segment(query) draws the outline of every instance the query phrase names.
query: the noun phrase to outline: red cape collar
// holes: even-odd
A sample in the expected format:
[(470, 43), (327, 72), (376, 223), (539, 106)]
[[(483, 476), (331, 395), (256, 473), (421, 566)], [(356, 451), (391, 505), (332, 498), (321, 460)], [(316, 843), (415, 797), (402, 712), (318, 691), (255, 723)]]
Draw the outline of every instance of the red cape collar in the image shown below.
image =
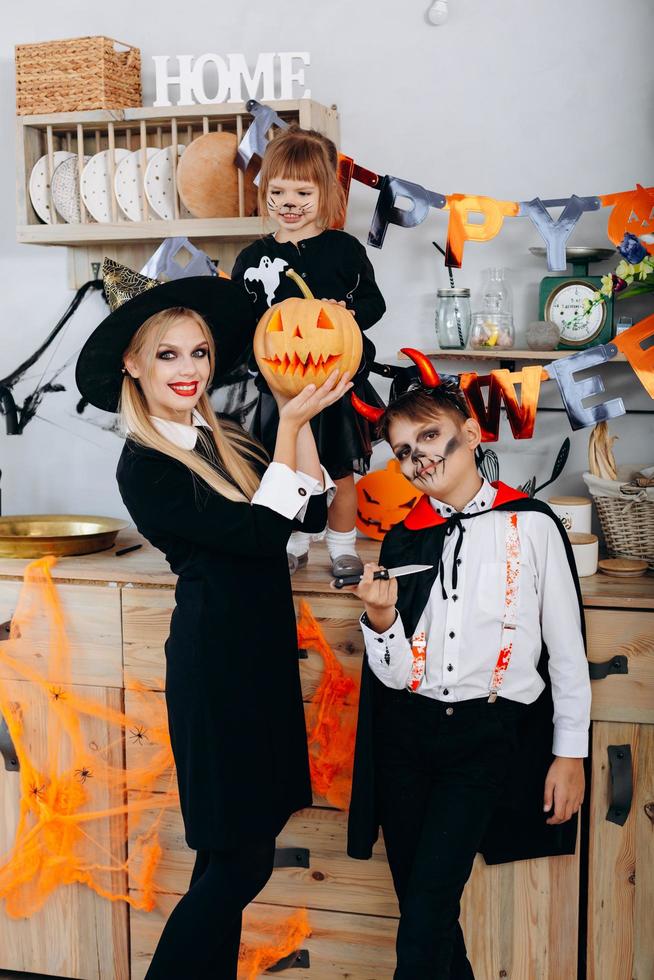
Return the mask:
[[(427, 495), (423, 495), (404, 521), (404, 526), (411, 530), (420, 530), (445, 523), (447, 519), (436, 512)], [(513, 488), (500, 481), (490, 483), (497, 491), (491, 510), (511, 501), (527, 498), (528, 495), (519, 490)]]

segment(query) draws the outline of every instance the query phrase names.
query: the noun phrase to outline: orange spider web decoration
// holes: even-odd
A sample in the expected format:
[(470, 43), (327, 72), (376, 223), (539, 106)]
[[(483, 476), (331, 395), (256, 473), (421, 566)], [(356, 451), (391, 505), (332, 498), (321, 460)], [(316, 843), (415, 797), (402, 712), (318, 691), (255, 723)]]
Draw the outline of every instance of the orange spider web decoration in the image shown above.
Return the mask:
[[(154, 875), (161, 853), (157, 829), (165, 808), (179, 804), (173, 775), (168, 791), (153, 793), (152, 788), (163, 773), (172, 771), (172, 756), (164, 710), (149, 702), (147, 716), (154, 719), (146, 731), (137, 715), (120, 710), (119, 694), (113, 689), (104, 702), (72, 682), (71, 651), (62, 604), (50, 572), (57, 559), (50, 556), (28, 565), (8, 640), (0, 645), (0, 660), (5, 678), (9, 667), (17, 681), (0, 680), (0, 711), (6, 722), (19, 766), (20, 791), (18, 820), (13, 846), (0, 862), (0, 899), (4, 900), (8, 917), (28, 917), (40, 909), (54, 890), (63, 884), (82, 883), (107, 900), (124, 900), (136, 908), (150, 910), (154, 905)], [(124, 735), (148, 739), (154, 748), (145, 767), (130, 767), (130, 783), (135, 789), (127, 799), (124, 757)], [(29, 639), (45, 637), (46, 652), (25, 658), (24, 651), (34, 652)], [(129, 858), (126, 853), (126, 820), (129, 812), (131, 840)], [(28, 690), (30, 704), (24, 708), (15, 697)], [(136, 896), (123, 887), (128, 869)], [(137, 689), (137, 698), (146, 698), (146, 691)]]
[(242, 945), (239, 955), (238, 975), (241, 980), (254, 980), (282, 960), (299, 949), (304, 939), (312, 935), (306, 909), (299, 909), (284, 921), (276, 925), (262, 921), (256, 921), (256, 907), (252, 909), (253, 919), (248, 916), (247, 925), (251, 928), (256, 928), (258, 935), (267, 934), (271, 937), (269, 943), (256, 946)]
[(302, 600), (299, 607), (298, 636), (299, 646), (313, 649), (322, 656), (324, 665), (321, 681), (307, 710), (307, 736), (309, 748), (311, 779), (314, 792), (336, 808), (347, 809), (350, 797), (356, 726), (356, 709), (358, 702), (358, 690), (355, 681), (348, 677), (325, 637), (307, 602)]

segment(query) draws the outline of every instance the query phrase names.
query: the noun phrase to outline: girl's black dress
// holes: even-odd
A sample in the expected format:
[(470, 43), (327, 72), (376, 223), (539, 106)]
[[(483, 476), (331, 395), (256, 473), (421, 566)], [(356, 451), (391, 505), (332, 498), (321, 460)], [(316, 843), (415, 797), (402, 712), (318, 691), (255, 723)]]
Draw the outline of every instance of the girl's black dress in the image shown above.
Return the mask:
[[(278, 243), (272, 234), (255, 241), (238, 255), (232, 271), (232, 279), (241, 284), (253, 301), (257, 321), (274, 304), (299, 295), (298, 287), (284, 272), (290, 267), (304, 278), (315, 298), (345, 300), (363, 334), (363, 359), (352, 390), (367, 403), (383, 407), (383, 403), (368, 380), (369, 371), (375, 356), (375, 347), (364, 332), (379, 321), (386, 309), (383, 297), (376, 283), (372, 266), (361, 243), (344, 231), (330, 229), (297, 243)], [(314, 418), (312, 426), (321, 461), (334, 480), (353, 472), (363, 473), (367, 471), (372, 450), (370, 425), (353, 410), (349, 394)], [(276, 404), (263, 377), (257, 374), (256, 383), (260, 393), (251, 432), (271, 453), (275, 442), (278, 419)]]
[[(314, 533), (324, 529), (327, 514), (325, 495), (310, 496), (304, 523), (290, 520), (264, 506), (229, 501), (206, 486), (183, 465), (161, 453), (127, 440), (116, 471), (121, 496), (140, 533), (163, 552), (178, 580), (169, 638), (166, 642), (166, 702), (187, 844), (191, 849), (230, 849), (249, 839), (275, 837), (293, 812), (312, 804), (306, 736), (299, 672), (296, 624), (286, 554), (287, 539), (296, 526)], [(198, 437), (196, 450), (216, 464), (206, 440)]]

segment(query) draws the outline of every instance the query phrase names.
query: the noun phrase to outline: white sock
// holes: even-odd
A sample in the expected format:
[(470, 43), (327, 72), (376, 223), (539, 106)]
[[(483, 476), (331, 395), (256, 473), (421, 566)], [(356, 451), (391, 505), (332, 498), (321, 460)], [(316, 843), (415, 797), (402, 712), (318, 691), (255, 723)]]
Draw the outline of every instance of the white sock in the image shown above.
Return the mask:
[(307, 533), (297, 531), (292, 533), (287, 544), (287, 552), (298, 558), (309, 552), (311, 540), (311, 535)]
[(333, 560), (343, 555), (356, 555), (356, 541), (357, 535), (356, 528), (346, 532), (339, 532), (328, 528), (325, 538), (326, 543), (330, 557)]

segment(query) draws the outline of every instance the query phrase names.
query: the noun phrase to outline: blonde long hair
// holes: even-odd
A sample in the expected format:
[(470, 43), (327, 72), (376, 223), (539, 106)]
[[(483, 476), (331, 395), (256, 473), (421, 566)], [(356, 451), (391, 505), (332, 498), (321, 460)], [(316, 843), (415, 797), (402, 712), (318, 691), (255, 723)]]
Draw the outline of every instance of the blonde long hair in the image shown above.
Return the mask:
[[(268, 463), (268, 458), (264, 449), (236, 424), (218, 420), (205, 390), (195, 407), (211, 429), (213, 441), (219, 462), (219, 468), (214, 467), (195, 451), (183, 449), (166, 439), (153, 425), (145, 397), (137, 380), (126, 373), (122, 383), (120, 399), (120, 418), (123, 431), (133, 440), (143, 446), (160, 452), (183, 464), (213, 490), (232, 501), (241, 502), (250, 501), (260, 482), (254, 462)], [(143, 323), (133, 338), (123, 357), (141, 358), (148, 374), (152, 372), (158, 348), (171, 325), (181, 317), (189, 317), (199, 326), (209, 346), (211, 371), (208, 384), (213, 376), (215, 368), (215, 345), (211, 331), (203, 318), (195, 311), (180, 306), (156, 313)], [(198, 439), (205, 437), (205, 433), (198, 433)]]

